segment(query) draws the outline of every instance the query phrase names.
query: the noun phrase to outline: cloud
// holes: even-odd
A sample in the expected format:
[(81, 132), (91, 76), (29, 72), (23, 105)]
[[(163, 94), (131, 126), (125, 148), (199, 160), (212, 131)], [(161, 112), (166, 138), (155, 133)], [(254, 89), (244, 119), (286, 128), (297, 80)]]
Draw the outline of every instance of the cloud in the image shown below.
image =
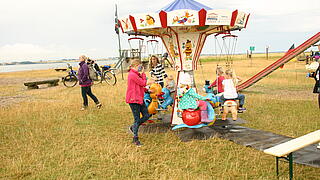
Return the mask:
[[(0, 0), (0, 22), (1, 26), (0, 31), (1, 38), (0, 45), (0, 59), (38, 59), (61, 58), (72, 58), (77, 57), (82, 53), (94, 58), (109, 57), (118, 55), (118, 43), (117, 36), (114, 31), (114, 16), (115, 4), (118, 4), (118, 12), (120, 17), (131, 14), (150, 12), (154, 12), (165, 6), (172, 1), (162, 0), (153, 1), (147, 0), (42, 0)], [(239, 33), (239, 38), (253, 36), (249, 41), (265, 42), (269, 44), (276, 43), (280, 45), (278, 40), (267, 37), (263, 34), (284, 32), (291, 32), (291, 38), (282, 40), (285, 41), (292, 40), (297, 36), (302, 36), (302, 40), (307, 33), (319, 31), (318, 23), (315, 21), (320, 18), (320, 13), (318, 6), (318, 0), (306, 0), (302, 1), (294, 0), (261, 0), (257, 1), (253, 0), (230, 0), (226, 1), (198, 0), (199, 2), (215, 9), (237, 9), (251, 14), (247, 29)], [(122, 48), (129, 48), (127, 40), (127, 35), (121, 34)], [(239, 45), (240, 46), (247, 46), (247, 42)]]
[[(2, 57), (0, 57), (1, 60), (21, 60), (40, 59), (45, 56), (47, 56), (55, 53), (53, 52), (55, 51), (41, 47), (37, 45), (29, 44), (21, 44), (17, 43), (19, 44), (7, 45), (5, 45), (0, 47), (0, 53)], [(23, 54), (23, 58), (22, 59), (21, 54)]]
[(18, 44), (6, 45), (0, 46), (0, 61), (4, 62), (5, 61), (14, 61), (37, 60), (46, 60), (50, 59), (52, 60), (56, 59), (69, 58), (76, 58), (83, 54), (90, 57), (94, 59), (98, 58), (107, 57), (105, 56), (99, 56), (100, 53), (101, 55), (101, 49), (93, 48), (80, 48), (74, 49), (65, 45), (60, 45), (52, 44), (47, 46), (43, 46), (32, 44), (28, 44), (16, 43)]

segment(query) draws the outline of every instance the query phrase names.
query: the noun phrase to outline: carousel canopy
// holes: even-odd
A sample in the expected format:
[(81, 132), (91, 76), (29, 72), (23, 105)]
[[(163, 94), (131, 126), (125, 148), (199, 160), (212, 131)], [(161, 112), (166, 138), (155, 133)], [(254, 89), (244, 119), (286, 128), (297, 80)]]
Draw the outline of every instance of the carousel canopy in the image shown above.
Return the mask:
[[(249, 14), (236, 10), (213, 9), (200, 3), (193, 0), (174, 0), (174, 1), (162, 9), (158, 12), (147, 12), (136, 14), (130, 14), (125, 17), (120, 18), (119, 22), (122, 32), (126, 33), (130, 35), (135, 34), (135, 35), (156, 36), (160, 36), (166, 31), (168, 27), (172, 28), (179, 29), (179, 31), (190, 32), (198, 31), (208, 29), (208, 26), (213, 27), (220, 27), (208, 32), (206, 31), (207, 34), (212, 34), (217, 32), (238, 30), (246, 27), (246, 24), (248, 20)], [(192, 30), (185, 28), (178, 28), (181, 27), (188, 27), (193, 26)]]
[(211, 8), (193, 0), (176, 0), (174, 1), (158, 11), (159, 13), (162, 10), (168, 12), (176, 10), (185, 9), (196, 10), (198, 11), (202, 9), (209, 10), (213, 9)]
[(176, 70), (193, 70), (197, 68), (197, 63), (199, 59), (201, 51), (207, 37), (212, 34), (218, 35), (221, 34), (231, 34), (231, 32), (245, 28), (248, 20), (249, 14), (236, 10), (213, 9), (193, 0), (174, 0), (174, 1), (162, 9), (158, 12), (146, 12), (138, 14), (130, 14), (122, 18), (118, 21), (123, 32), (129, 35), (144, 36), (156, 36), (162, 39), (163, 42), (171, 59), (174, 63)]

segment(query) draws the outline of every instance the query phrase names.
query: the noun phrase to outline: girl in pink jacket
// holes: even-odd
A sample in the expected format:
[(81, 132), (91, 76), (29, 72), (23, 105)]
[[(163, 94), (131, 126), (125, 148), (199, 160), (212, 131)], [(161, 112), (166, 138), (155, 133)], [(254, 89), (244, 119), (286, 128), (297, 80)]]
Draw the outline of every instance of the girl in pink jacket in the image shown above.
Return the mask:
[[(148, 114), (148, 110), (146, 106), (143, 101), (144, 97), (145, 88), (147, 81), (143, 66), (141, 65), (141, 61), (139, 60), (132, 60), (128, 76), (128, 85), (126, 95), (126, 103), (128, 103), (132, 111), (134, 119), (134, 123), (129, 128), (130, 132), (132, 132), (134, 136), (133, 139), (133, 143), (138, 146), (142, 145), (139, 140), (138, 137), (138, 132), (139, 126), (147, 120), (149, 119), (150, 115)], [(142, 115), (141, 119), (140, 117), (140, 112)]]

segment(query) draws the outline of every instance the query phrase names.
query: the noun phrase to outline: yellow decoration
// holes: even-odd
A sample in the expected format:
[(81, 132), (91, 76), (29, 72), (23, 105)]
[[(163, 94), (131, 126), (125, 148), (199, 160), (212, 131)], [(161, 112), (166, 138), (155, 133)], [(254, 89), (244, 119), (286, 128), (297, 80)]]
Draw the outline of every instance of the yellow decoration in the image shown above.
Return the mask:
[(190, 40), (187, 40), (186, 44), (185, 45), (185, 49), (184, 53), (185, 53), (187, 57), (190, 57), (192, 53), (192, 44)]
[(159, 105), (158, 100), (158, 94), (159, 96), (162, 92), (162, 88), (160, 84), (154, 83), (150, 85), (150, 90), (149, 88), (150, 94), (150, 98), (151, 96), (152, 100), (148, 107), (148, 110), (149, 114), (155, 114), (157, 113), (156, 108), (157, 110)]
[(146, 21), (148, 25), (154, 25), (155, 21), (153, 17), (149, 15), (146, 16)]
[(170, 49), (170, 53), (173, 58), (178, 57), (178, 52), (177, 54), (174, 48), (174, 46), (172, 42), (171, 41), (169, 45), (170, 47), (169, 51)]

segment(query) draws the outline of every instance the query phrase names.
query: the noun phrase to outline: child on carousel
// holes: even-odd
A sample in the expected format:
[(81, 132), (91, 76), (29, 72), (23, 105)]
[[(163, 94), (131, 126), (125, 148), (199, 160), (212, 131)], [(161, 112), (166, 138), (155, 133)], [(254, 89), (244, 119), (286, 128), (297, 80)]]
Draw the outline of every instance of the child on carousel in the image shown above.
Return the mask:
[(208, 88), (217, 87), (217, 90), (214, 90), (213, 93), (216, 94), (222, 93), (224, 91), (223, 88), (222, 82), (225, 78), (224, 76), (224, 72), (223, 67), (219, 66), (218, 66), (216, 70), (216, 73), (218, 77), (217, 78)]
[[(201, 95), (197, 94), (193, 87), (192, 77), (187, 73), (183, 73), (180, 78), (179, 87), (177, 91), (178, 100), (178, 107), (180, 111), (186, 110), (190, 109), (195, 110), (199, 108), (201, 111), (201, 122), (211, 122), (212, 120), (208, 121), (207, 107), (207, 103), (204, 101), (209, 101), (210, 99)], [(180, 112), (178, 115), (180, 116)]]
[(236, 76), (232, 70), (227, 70), (225, 73), (225, 78), (222, 82), (223, 87), (224, 91), (222, 96), (220, 97), (221, 103), (221, 104), (225, 104), (223, 103), (227, 100), (235, 99), (233, 100), (239, 100), (239, 105), (238, 112), (241, 113), (247, 109), (243, 107), (245, 102), (245, 97), (243, 94), (237, 93), (236, 85), (238, 81), (239, 81), (237, 76)]

